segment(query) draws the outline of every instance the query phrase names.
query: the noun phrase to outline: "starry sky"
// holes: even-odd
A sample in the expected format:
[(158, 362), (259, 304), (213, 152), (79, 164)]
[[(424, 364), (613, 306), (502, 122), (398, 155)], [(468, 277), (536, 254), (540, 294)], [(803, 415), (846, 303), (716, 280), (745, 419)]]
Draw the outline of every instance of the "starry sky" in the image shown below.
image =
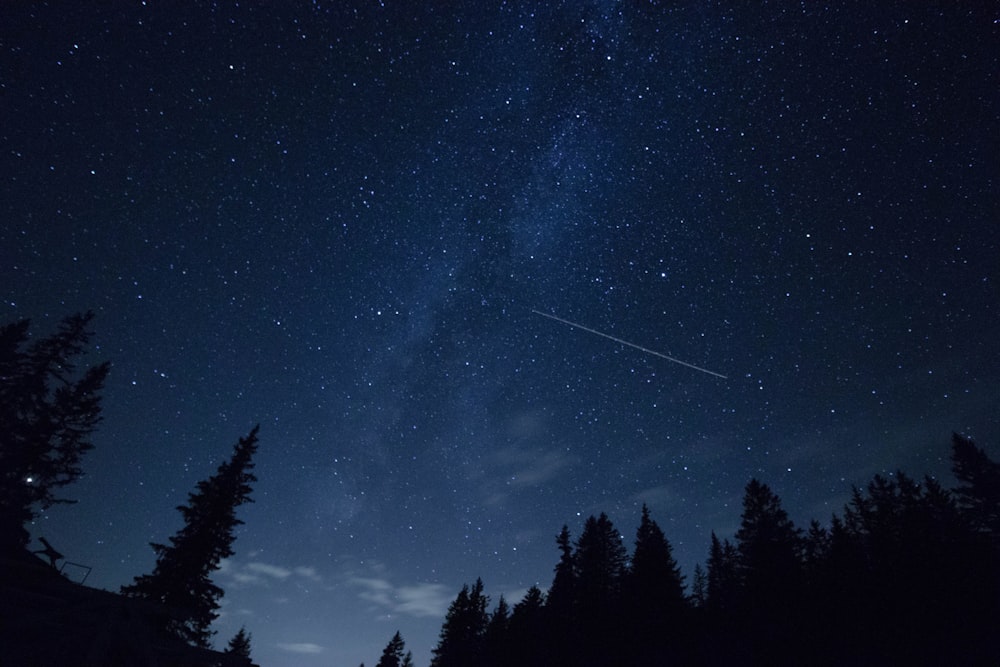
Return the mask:
[[(449, 601), (480, 575), (490, 596), (514, 601), (532, 584), (548, 587), (558, 555), (553, 538), (565, 522), (576, 537), (586, 516), (605, 510), (631, 546), (643, 502), (664, 530), (687, 577), (707, 553), (710, 531), (730, 537), (738, 525), (743, 487), (752, 476), (769, 483), (799, 525), (839, 512), (853, 485), (897, 468), (947, 477), (950, 434), (963, 431), (994, 452), (1000, 440), (998, 183), (1000, 176), (1000, 14), (984, 9), (901, 2), (792, 3), (640, 2), (429, 2), (165, 3), (7, 2), (0, 10), (0, 302), (4, 322), (29, 317), (40, 336), (71, 312), (95, 310), (93, 362), (112, 360), (101, 425), (82, 480), (68, 489), (79, 504), (52, 508), (31, 527), (75, 562), (94, 568), (86, 583), (115, 590), (154, 566), (149, 541), (163, 541), (181, 526), (175, 507), (231, 453), (237, 438), (261, 423), (254, 504), (242, 507), (235, 555), (216, 576), (226, 591), (217, 640), (221, 646), (245, 623), (263, 667), (373, 665), (396, 629), (425, 666)], [(552, 315), (639, 347), (628, 346), (540, 314)], [(724, 378), (668, 361), (651, 351), (712, 371)]]

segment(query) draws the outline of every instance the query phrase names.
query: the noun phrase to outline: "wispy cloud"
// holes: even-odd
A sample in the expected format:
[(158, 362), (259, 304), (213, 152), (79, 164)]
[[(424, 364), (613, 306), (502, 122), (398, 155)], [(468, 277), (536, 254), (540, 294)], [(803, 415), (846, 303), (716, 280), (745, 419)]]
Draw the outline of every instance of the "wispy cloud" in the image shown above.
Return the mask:
[(260, 562), (251, 562), (245, 566), (245, 570), (281, 580), (288, 578), (292, 574), (292, 570), (278, 566)]
[(322, 653), (325, 649), (323, 646), (312, 643), (277, 643), (276, 646), (280, 649), (291, 653), (304, 654), (317, 654)]
[(498, 475), (492, 476), (483, 486), (485, 505), (501, 505), (508, 501), (510, 494), (521, 492), (527, 489), (543, 487), (577, 462), (575, 457), (562, 450), (539, 447), (528, 447), (521, 445), (514, 445), (498, 449), (491, 457), (492, 469), (500, 471)]
[(323, 580), (314, 567), (299, 566), (292, 568), (259, 561), (254, 561), (247, 563), (239, 563), (229, 558), (220, 562), (219, 575), (238, 585), (266, 585), (274, 581), (281, 582), (297, 579), (305, 579), (315, 583), (319, 583)]
[(396, 586), (386, 579), (367, 577), (352, 577), (347, 582), (359, 589), (358, 597), (389, 613), (403, 614), (415, 617), (439, 617), (445, 614), (452, 597), (450, 589), (444, 585), (422, 582), (410, 585)]

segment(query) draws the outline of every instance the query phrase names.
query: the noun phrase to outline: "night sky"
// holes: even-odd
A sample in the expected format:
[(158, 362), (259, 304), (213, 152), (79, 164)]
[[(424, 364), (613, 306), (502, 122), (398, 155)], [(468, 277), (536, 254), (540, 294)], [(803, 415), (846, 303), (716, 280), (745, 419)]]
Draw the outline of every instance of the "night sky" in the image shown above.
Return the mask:
[[(448, 603), (479, 575), (492, 599), (550, 585), (563, 523), (577, 536), (587, 515), (606, 511), (631, 547), (643, 502), (667, 534), (686, 576), (706, 558), (711, 530), (730, 538), (738, 525), (743, 488), (752, 476), (771, 485), (799, 526), (840, 512), (852, 486), (898, 468), (947, 481), (950, 433), (966, 432), (995, 457), (1000, 440), (1000, 285), (1000, 13), (906, 2), (784, 3), (641, 2), (465, 3), (368, 1), (296, 3), (103, 3), (5, 2), (0, 10), (0, 286), (3, 322), (31, 317), (33, 335), (50, 334), (62, 316), (93, 309), (96, 350), (86, 360), (114, 362), (85, 477), (66, 491), (80, 503), (53, 508), (32, 527), (71, 560), (94, 568), (86, 583), (115, 590), (154, 565), (150, 541), (164, 541), (182, 525), (176, 506), (231, 453), (237, 438), (261, 423), (253, 505), (243, 506), (234, 556), (216, 577), (226, 592), (217, 643), (220, 647), (245, 623), (263, 667), (373, 665), (397, 628), (420, 666), (428, 663)], [(548, 314), (643, 348), (631, 347), (537, 313)]]

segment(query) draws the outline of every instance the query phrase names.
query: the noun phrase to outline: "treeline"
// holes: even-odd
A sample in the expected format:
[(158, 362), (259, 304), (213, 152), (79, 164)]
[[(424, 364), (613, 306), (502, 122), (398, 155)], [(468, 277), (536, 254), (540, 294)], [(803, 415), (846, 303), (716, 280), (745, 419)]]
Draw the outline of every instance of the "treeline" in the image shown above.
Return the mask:
[[(73, 635), (74, 645), (66, 650), (56, 640), (40, 647), (31, 638), (10, 630), (11, 619), (0, 616), (0, 660), (23, 649), (32, 655), (33, 664), (161, 664), (162, 654), (171, 654), (170, 664), (201, 665), (250, 665), (250, 634), (242, 627), (222, 654), (210, 651), (213, 621), (218, 617), (223, 590), (210, 578), (224, 559), (234, 555), (235, 528), (243, 522), (236, 515), (237, 508), (251, 499), (258, 428), (239, 439), (231, 458), (223, 462), (213, 476), (199, 482), (185, 504), (178, 507), (185, 524), (166, 544), (150, 544), (158, 556), (154, 570), (122, 588), (122, 595), (137, 603), (119, 607), (128, 611), (105, 619), (100, 638)], [(101, 420), (102, 389), (111, 367), (108, 361), (80, 370), (80, 356), (86, 352), (93, 333), (89, 329), (93, 312), (64, 317), (55, 333), (44, 337), (29, 336), (30, 320), (0, 325), (0, 560), (12, 563), (34, 560), (28, 552), (30, 536), (25, 526), (54, 504), (76, 502), (62, 495), (62, 490), (81, 477), (83, 456), (94, 447), (90, 439)], [(35, 551), (48, 557), (53, 568), (64, 557), (42, 538), (46, 548)], [(10, 596), (11, 577), (0, 571), (0, 600)], [(73, 609), (59, 614), (56, 622), (74, 627)]]
[[(606, 514), (588, 518), (575, 542), (565, 525), (557, 538), (559, 557), (548, 593), (534, 587), (511, 609), (502, 596), (491, 610), (481, 579), (462, 588), (447, 613), (430, 667), (497, 667), (647, 665), (1000, 665), (1000, 467), (969, 439), (955, 435), (951, 457), (959, 487), (949, 490), (930, 477), (920, 482), (901, 473), (875, 477), (865, 489), (856, 489), (840, 516), (834, 515), (828, 527), (814, 521), (804, 530), (794, 525), (771, 488), (755, 479), (746, 486), (740, 525), (732, 541), (712, 536), (705, 567), (697, 566), (688, 591), (666, 536), (644, 507), (631, 555)], [(403, 648), (397, 634), (392, 654), (384, 655), (378, 665), (396, 667)]]

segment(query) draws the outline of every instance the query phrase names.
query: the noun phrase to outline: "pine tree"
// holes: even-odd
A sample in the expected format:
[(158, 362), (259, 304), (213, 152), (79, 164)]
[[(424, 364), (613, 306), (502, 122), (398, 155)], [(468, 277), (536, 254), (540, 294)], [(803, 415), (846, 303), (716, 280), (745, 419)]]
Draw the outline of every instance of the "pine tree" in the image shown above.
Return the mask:
[(750, 654), (761, 664), (783, 665), (793, 652), (793, 643), (801, 640), (795, 628), (801, 620), (796, 614), (801, 586), (801, 533), (794, 525), (781, 505), (780, 498), (766, 485), (753, 478), (746, 486), (740, 527), (736, 534), (739, 570), (742, 592), (740, 603)]
[[(577, 542), (574, 556), (577, 572), (577, 605), (576, 636), (571, 638), (574, 644), (566, 654), (570, 657), (570, 663), (581, 666), (613, 664), (621, 655), (622, 625), (628, 621), (622, 617), (622, 586), (626, 571), (627, 553), (620, 534), (606, 515), (602, 512), (599, 517), (589, 516)], [(608, 641), (608, 636), (620, 638), (618, 642)]]
[(487, 666), (494, 665), (498, 667), (503, 667), (509, 664), (507, 656), (508, 650), (510, 617), (511, 615), (510, 608), (504, 596), (501, 595), (496, 607), (490, 616), (484, 634), (484, 652), (482, 664)]
[(171, 634), (202, 647), (208, 647), (211, 634), (210, 627), (216, 616), (223, 590), (211, 582), (210, 575), (219, 567), (220, 561), (233, 555), (234, 529), (243, 522), (236, 518), (236, 508), (250, 501), (251, 484), (257, 480), (251, 471), (254, 466), (252, 460), (257, 448), (258, 427), (253, 428), (246, 438), (240, 438), (230, 459), (222, 464), (215, 475), (198, 483), (196, 492), (189, 494), (188, 504), (177, 507), (184, 519), (184, 527), (170, 539), (170, 545), (151, 544), (158, 556), (153, 573), (136, 577), (133, 584), (123, 587), (122, 594), (163, 604), (171, 616), (163, 628)]
[(959, 506), (972, 524), (977, 530), (989, 536), (995, 547), (1000, 548), (1000, 463), (991, 460), (984, 451), (970, 439), (953, 433), (951, 461), (953, 472), (961, 484), (954, 491), (958, 499)]
[(700, 564), (696, 564), (694, 569), (691, 596), (690, 595), (691, 602), (695, 608), (702, 609), (706, 606), (708, 595), (708, 579), (704, 569)]
[(74, 502), (57, 496), (57, 490), (75, 481), (83, 474), (80, 466), (83, 455), (94, 447), (89, 439), (101, 419), (101, 391), (110, 368), (107, 362), (91, 367), (79, 375), (74, 358), (83, 353), (92, 336), (88, 328), (94, 313), (72, 315), (62, 320), (57, 333), (27, 346), (30, 321), (24, 320), (0, 327), (0, 551), (26, 547), (29, 537), (25, 525), (53, 504)]
[(557, 543), (560, 553), (560, 557), (554, 571), (554, 578), (547, 597), (547, 605), (555, 613), (562, 615), (566, 618), (570, 617), (576, 594), (576, 565), (570, 531), (567, 525), (563, 525), (557, 539)]
[(403, 667), (407, 656), (405, 649), (405, 643), (399, 631), (397, 631), (386, 646), (379, 660), (375, 667)]
[(437, 646), (433, 650), (431, 667), (471, 667), (478, 664), (481, 656), (485, 631), (488, 622), (487, 609), (489, 599), (483, 593), (483, 582), (478, 578), (473, 588), (465, 584), (448, 609)]
[(629, 638), (628, 647), (631, 652), (633, 664), (649, 664), (657, 662), (674, 662), (667, 658), (678, 657), (681, 644), (687, 640), (684, 631), (684, 614), (687, 605), (683, 588), (683, 578), (678, 565), (672, 554), (672, 548), (661, 529), (651, 517), (647, 506), (643, 504), (631, 565), (625, 580), (623, 603), (625, 607), (623, 616)]
[(664, 615), (677, 614), (684, 605), (683, 577), (672, 552), (672, 547), (662, 530), (650, 516), (648, 507), (644, 504), (642, 508), (641, 519), (637, 532), (634, 551), (628, 576), (630, 603), (639, 606), (648, 614)]
[(590, 516), (586, 521), (580, 537), (577, 542), (574, 558), (577, 573), (578, 599), (582, 605), (588, 606), (588, 611), (615, 603), (620, 596), (622, 580), (626, 570), (627, 554), (620, 535), (606, 514), (602, 512), (599, 517)]
[(533, 585), (528, 590), (523, 599), (514, 605), (508, 627), (508, 646), (509, 660), (507, 664), (522, 667), (530, 667), (552, 664), (547, 658), (547, 651), (553, 644), (553, 634), (547, 620), (545, 605), (545, 596), (537, 586)]
[(743, 585), (748, 588), (751, 596), (761, 593), (773, 595), (778, 587), (795, 575), (799, 568), (802, 543), (801, 533), (794, 525), (781, 505), (780, 498), (766, 485), (753, 478), (746, 486), (740, 527), (736, 535), (738, 553)]
[(736, 549), (728, 539), (721, 542), (713, 531), (711, 535), (709, 556), (707, 562), (707, 606), (710, 611), (717, 614), (734, 611), (734, 604), (739, 592), (739, 583), (737, 557)]
[(241, 627), (237, 633), (231, 638), (225, 651), (226, 654), (245, 660), (246, 664), (250, 664), (251, 658), (251, 641), (252, 635), (246, 631), (245, 627)]

